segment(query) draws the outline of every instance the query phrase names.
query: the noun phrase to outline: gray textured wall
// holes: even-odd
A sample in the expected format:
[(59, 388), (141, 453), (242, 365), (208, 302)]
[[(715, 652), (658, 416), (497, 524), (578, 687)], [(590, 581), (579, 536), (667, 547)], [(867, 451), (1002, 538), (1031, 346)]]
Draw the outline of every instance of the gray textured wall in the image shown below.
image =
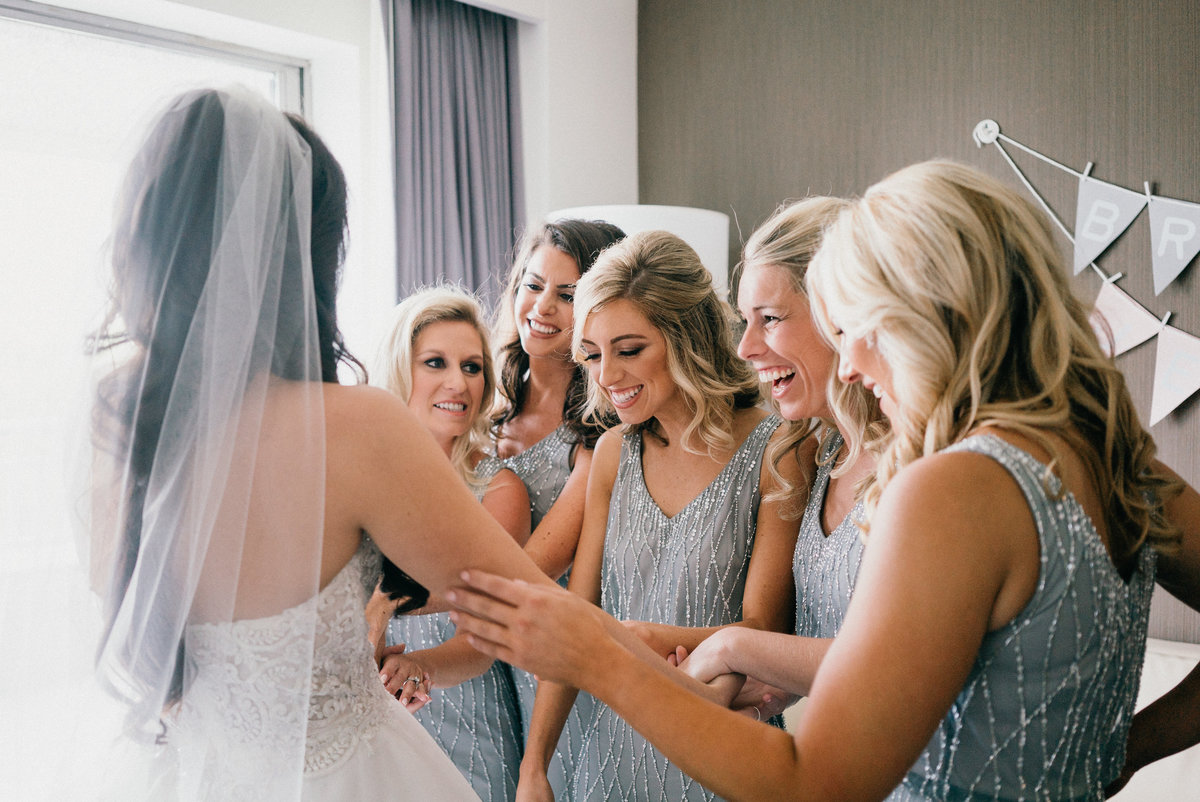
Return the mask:
[[(1094, 161), (1093, 177), (1140, 191), (1145, 180), (1161, 195), (1200, 203), (1200, 2), (1111, 2), (1104, 0), (914, 2), (909, 0), (640, 0), (638, 82), (640, 202), (687, 205), (722, 210), (737, 219), (744, 237), (783, 200), (811, 194), (853, 194), (907, 163), (938, 156), (965, 161), (1014, 184), (1018, 181), (994, 146), (977, 149), (970, 134), (980, 119), (994, 118), (1006, 134), (1078, 170)], [(1120, 286), (1158, 316), (1172, 311), (1171, 324), (1200, 337), (1200, 266), (1193, 264), (1160, 297), (1153, 294), (1147, 212), (1097, 262), (1107, 273), (1124, 272)], [(1195, 485), (1200, 483), (1200, 397), (1195, 396), (1152, 430), (1164, 459)], [(1074, 227), (1075, 178), (1009, 148), (1015, 159), (1069, 227)], [(1200, 617), (1160, 592), (1151, 625), (1155, 636), (1200, 642)], [(1144, 418), (1149, 414), (1155, 355), (1153, 340), (1118, 358)], [(1090, 270), (1073, 279), (1080, 297), (1093, 298), (1101, 282)]]

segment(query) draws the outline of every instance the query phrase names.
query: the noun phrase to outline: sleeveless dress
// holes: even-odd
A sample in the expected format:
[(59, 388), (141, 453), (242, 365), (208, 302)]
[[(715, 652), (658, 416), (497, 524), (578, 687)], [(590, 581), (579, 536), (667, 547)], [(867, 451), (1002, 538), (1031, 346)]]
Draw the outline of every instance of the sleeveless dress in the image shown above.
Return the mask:
[[(557, 500), (571, 473), (570, 459), (572, 447), (566, 426), (561, 426), (523, 452), (505, 460), (503, 465), (515, 473), (525, 485), (531, 502), (531, 529), (535, 529)], [(581, 691), (576, 704), (568, 718), (548, 769), (548, 778), (557, 800), (568, 799), (570, 777), (576, 764), (583, 740), (582, 711), (590, 712), (593, 702), (591, 696)], [(521, 745), (525, 743), (528, 737), (537, 684), (532, 674), (513, 666), (508, 666), (516, 688), (521, 722)], [(564, 575), (558, 583), (566, 588), (568, 576)]]
[[(452, 687), (434, 690), (431, 701), (414, 715), (464, 775), (481, 799), (487, 802), (510, 802), (514, 798), (522, 753), (520, 718), (512, 677), (506, 665), (498, 661), (481, 675)], [(409, 651), (436, 646), (453, 636), (455, 629), (446, 612), (419, 615), (403, 615), (389, 619), (386, 638), (387, 645), (406, 643)], [(476, 475), (485, 485), (504, 467), (499, 459), (488, 455), (476, 465)]]
[(993, 435), (976, 435), (945, 449), (985, 454), (1000, 463), (1017, 481), (1029, 505), (1038, 531), (1041, 559), (1039, 580), (1028, 606), (1006, 627), (986, 634), (965, 685), (923, 753), (888, 800), (1102, 800), (1104, 786), (1116, 777), (1124, 761), (1125, 745), (1137, 695), (1155, 577), (1155, 556), (1151, 548), (1141, 548), (1137, 568), (1127, 584), (1116, 571), (1090, 518), (1069, 492), (1060, 496), (1061, 482), (1029, 453)]
[(835, 455), (844, 443), (840, 433), (833, 432), (822, 449), (821, 457), (802, 519), (793, 558), (793, 574), (796, 592), (795, 634), (802, 637), (829, 638), (836, 636), (843, 622), (856, 580), (863, 555), (861, 532), (855, 522), (863, 517), (864, 510), (861, 502), (856, 502), (845, 518), (826, 536), (822, 526), (822, 515)]
[[(639, 433), (626, 433), (622, 443), (621, 456), (610, 502), (602, 564), (601, 607), (620, 620), (638, 620), (693, 627), (725, 625), (741, 620), (743, 592), (756, 531), (760, 474), (764, 448), (782, 420), (772, 414), (756, 425), (715, 480), (673, 517), (667, 518), (649, 494), (642, 469), (642, 440)], [(635, 800), (661, 802), (716, 799), (715, 795), (682, 772), (606, 705), (597, 703), (587, 728), (587, 741), (573, 781), (575, 800)]]
[[(382, 686), (367, 635), (365, 604), (380, 573), (381, 553), (365, 535), (357, 551), (330, 583), (313, 599), (274, 616), (219, 624), (190, 625), (185, 632), (188, 667), (196, 675), (182, 701), (177, 726), (169, 732), (168, 740), (180, 739), (183, 755), (195, 755), (204, 765), (179, 765), (183, 797), (222, 800), (302, 799), (315, 802), (356, 799), (469, 800), (477, 798), (466, 781), (418, 723)], [(261, 767), (273, 764), (265, 753), (302, 747), (305, 756), (302, 788), (283, 788), (277, 778), (263, 778)], [(205, 775), (218, 781), (204, 789), (188, 788), (188, 777)], [(309, 638), (297, 636), (314, 621), (316, 608), (315, 652), (307, 654)], [(294, 701), (308, 697), (307, 711)]]

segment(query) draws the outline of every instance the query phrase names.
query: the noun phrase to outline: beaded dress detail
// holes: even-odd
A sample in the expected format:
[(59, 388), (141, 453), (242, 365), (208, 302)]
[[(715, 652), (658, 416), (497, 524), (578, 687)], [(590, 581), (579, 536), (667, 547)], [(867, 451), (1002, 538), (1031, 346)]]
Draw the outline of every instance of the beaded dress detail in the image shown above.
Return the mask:
[(864, 510), (861, 502), (856, 502), (845, 518), (826, 536), (822, 524), (822, 516), (835, 456), (844, 443), (841, 435), (834, 430), (824, 445), (801, 524), (793, 558), (793, 574), (796, 591), (796, 634), (803, 637), (830, 638), (835, 637), (843, 622), (861, 563), (864, 545), (856, 521), (862, 518)]
[[(519, 711), (512, 676), (506, 664), (497, 661), (481, 675), (452, 687), (434, 689), (431, 701), (414, 715), (451, 759), (484, 802), (508, 802), (514, 798), (522, 754)], [(403, 615), (389, 619), (386, 644), (406, 643), (408, 651), (434, 647), (454, 636), (455, 628), (446, 612), (419, 615)], [(476, 465), (475, 474), (485, 488), (476, 494), (481, 500), (487, 485), (504, 466), (497, 457), (487, 456)]]
[[(714, 481), (672, 518), (665, 515), (648, 492), (642, 468), (642, 435), (628, 432), (623, 438), (620, 462), (610, 502), (603, 556), (601, 583), (602, 608), (617, 618), (695, 627), (724, 625), (741, 620), (746, 576), (753, 547), (760, 496), (759, 481), (764, 448), (782, 420), (772, 415), (762, 420), (746, 438)], [(574, 798), (581, 800), (634, 800), (661, 802), (716, 799), (715, 795), (676, 767), (608, 707), (597, 702), (587, 730), (588, 737), (574, 780)]]
[(1139, 683), (1156, 568), (1154, 553), (1148, 546), (1140, 551), (1137, 568), (1127, 584), (1118, 574), (1090, 518), (1070, 492), (1061, 495), (1061, 482), (1029, 453), (993, 435), (976, 435), (945, 449), (983, 454), (999, 462), (1018, 483), (1031, 509), (1039, 537), (1041, 567), (1037, 586), (1026, 608), (1008, 625), (985, 636), (966, 683), (920, 758), (888, 800), (1101, 800), (1105, 786), (1120, 773)]
[[(308, 801), (375, 797), (385, 787), (398, 799), (455, 801), (475, 798), (470, 788), (415, 720), (382, 686), (368, 639), (364, 605), (380, 572), (381, 556), (372, 541), (365, 536), (354, 556), (316, 597), (274, 616), (215, 625), (197, 624), (186, 629), (188, 670), (196, 673), (169, 739), (186, 745), (181, 754), (198, 756), (204, 765), (180, 765), (181, 788), (187, 789), (189, 776), (206, 776), (219, 781), (195, 792), (197, 798), (229, 800), (296, 798), (301, 794), (255, 782), (262, 749), (286, 749), (294, 743), (304, 742), (305, 766), (303, 796)], [(315, 619), (315, 640), (304, 636), (300, 628), (311, 628)], [(293, 645), (315, 643), (314, 653)], [(307, 710), (293, 703), (308, 696)]]
[[(504, 460), (504, 466), (515, 472), (525, 485), (531, 502), (531, 529), (535, 529), (556, 501), (571, 473), (570, 461), (572, 448), (568, 429), (564, 424), (523, 452)], [(569, 779), (577, 760), (583, 739), (581, 711), (591, 709), (592, 697), (580, 691), (576, 707), (569, 716), (559, 740), (555, 755), (547, 769), (549, 781), (557, 799), (566, 799), (569, 791)], [(509, 666), (516, 690), (521, 719), (521, 745), (525, 743), (528, 737), (537, 684), (532, 674), (515, 667)], [(558, 581), (564, 588), (567, 583), (567, 574)]]

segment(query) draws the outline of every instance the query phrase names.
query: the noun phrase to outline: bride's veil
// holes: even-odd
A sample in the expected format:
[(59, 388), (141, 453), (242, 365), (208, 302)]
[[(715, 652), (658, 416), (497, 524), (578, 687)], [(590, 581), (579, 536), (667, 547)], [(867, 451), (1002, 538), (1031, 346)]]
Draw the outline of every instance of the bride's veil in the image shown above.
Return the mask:
[(300, 795), (322, 549), (325, 447), (321, 381), (336, 378), (335, 349), (318, 325), (318, 304), (333, 302), (313, 288), (313, 146), (282, 113), (247, 90), (195, 91), (178, 98), (155, 120), (130, 169), (119, 199), (112, 245), (113, 282), (111, 318), (96, 339), (98, 357), (108, 364), (97, 386), (92, 420), (90, 577), (103, 602), (104, 629), (96, 654), (97, 677), (127, 710), (122, 735), (152, 756), (154, 795), (175, 798), (296, 799)]

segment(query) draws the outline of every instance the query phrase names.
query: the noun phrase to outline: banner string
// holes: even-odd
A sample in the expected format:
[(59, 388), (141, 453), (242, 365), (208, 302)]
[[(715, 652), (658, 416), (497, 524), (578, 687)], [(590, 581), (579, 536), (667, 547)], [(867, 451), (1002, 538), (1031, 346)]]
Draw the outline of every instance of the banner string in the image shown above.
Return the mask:
[[(1081, 180), (1089, 175), (1093, 166), (1090, 162), (1082, 173), (1077, 171), (1001, 133), (998, 123), (990, 119), (986, 119), (977, 124), (972, 135), (978, 147), (994, 143), (1006, 162), (1024, 186), (1073, 245), (1075, 241), (1074, 235), (1050, 206), (1042, 195), (1034, 186), (1004, 147), (1006, 143)], [(1092, 261), (1090, 266), (1106, 285), (1113, 283), (1122, 277), (1122, 272), (1109, 276)], [(1169, 311), (1159, 322), (1164, 330), (1171, 315)], [(1141, 304), (1128, 295), (1130, 301), (1145, 309)], [(1150, 197), (1150, 185), (1146, 184), (1146, 194)]]
[[(1026, 188), (1031, 193), (1051, 219), (1074, 245), (1074, 237), (1072, 233), (1035, 188), (1004, 147), (1003, 143), (1006, 142), (1039, 159), (1079, 178), (1084, 177), (1085, 173), (1078, 172), (999, 132), (998, 127), (994, 132), (988, 131), (983, 134), (984, 142), (978, 132), (988, 121), (984, 121), (977, 127), (976, 142), (981, 146), (988, 143), (985, 139), (993, 137), (990, 144), (995, 144), (1005, 160)], [(1120, 274), (1110, 277), (1093, 262), (1089, 265), (1105, 283), (1110, 283), (1120, 278)]]

